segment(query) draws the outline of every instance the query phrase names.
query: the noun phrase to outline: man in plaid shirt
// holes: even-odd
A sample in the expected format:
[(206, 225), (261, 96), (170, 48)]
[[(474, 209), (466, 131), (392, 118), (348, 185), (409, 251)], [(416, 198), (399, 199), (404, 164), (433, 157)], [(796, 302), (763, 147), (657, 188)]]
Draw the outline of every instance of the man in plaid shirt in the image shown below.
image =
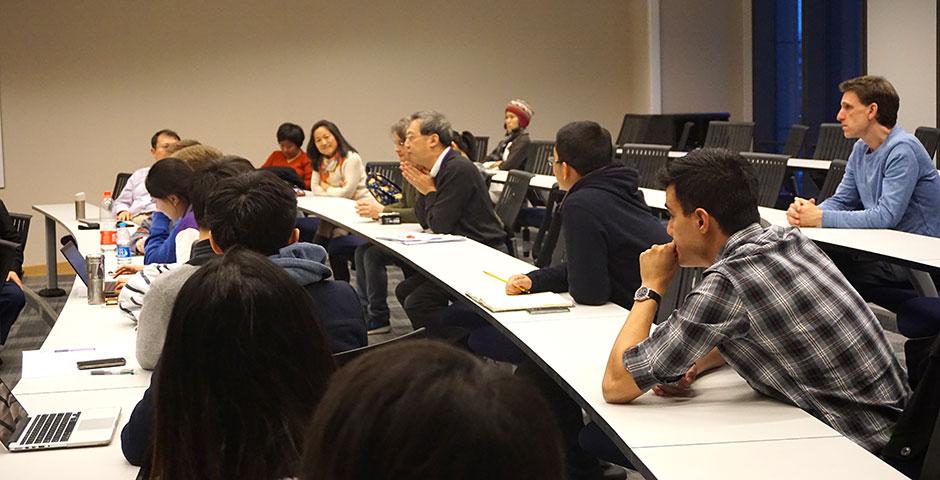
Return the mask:
[[(877, 452), (885, 445), (909, 395), (900, 366), (872, 312), (826, 255), (797, 229), (782, 227), (760, 228), (756, 196), (758, 187), (751, 165), (739, 155), (723, 150), (701, 150), (671, 161), (659, 175), (667, 194), (666, 206), (672, 216), (667, 229), (674, 242), (653, 247), (640, 256), (641, 283), (633, 308), (614, 345), (603, 380), (604, 399), (612, 403), (628, 403), (651, 388), (659, 395), (681, 394), (703, 371), (728, 363), (758, 392), (804, 409), (869, 450)], [(650, 335), (660, 293), (668, 287), (677, 267), (707, 267), (700, 282), (677, 310)]]

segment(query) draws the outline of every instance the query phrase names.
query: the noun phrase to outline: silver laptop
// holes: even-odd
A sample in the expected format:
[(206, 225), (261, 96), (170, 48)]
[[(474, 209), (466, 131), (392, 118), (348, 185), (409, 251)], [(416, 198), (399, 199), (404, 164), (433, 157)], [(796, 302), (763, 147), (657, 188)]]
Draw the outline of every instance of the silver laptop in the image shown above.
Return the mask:
[[(66, 240), (60, 250), (63, 255), (72, 267), (76, 274), (83, 282), (88, 287), (88, 273), (86, 267), (86, 260), (79, 250), (74, 240)], [(118, 296), (116, 290), (117, 280), (105, 280), (104, 285), (104, 295), (108, 297)]]
[(29, 415), (16, 399), (8, 387), (0, 379), (0, 442), (11, 452), (18, 452), (45, 449), (106, 445), (111, 442), (121, 411), (120, 407), (98, 408), (79, 411), (64, 411)]

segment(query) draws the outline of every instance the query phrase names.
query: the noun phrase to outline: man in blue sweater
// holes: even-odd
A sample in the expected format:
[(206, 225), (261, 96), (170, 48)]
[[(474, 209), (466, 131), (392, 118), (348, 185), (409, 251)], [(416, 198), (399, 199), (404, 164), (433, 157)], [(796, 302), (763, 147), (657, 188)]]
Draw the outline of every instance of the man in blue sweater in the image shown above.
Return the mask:
[[(789, 224), (802, 227), (893, 229), (921, 235), (940, 237), (940, 178), (931, 158), (919, 141), (896, 124), (900, 98), (893, 86), (883, 77), (863, 76), (842, 82), (839, 87), (843, 95), (837, 119), (841, 124), (846, 138), (858, 138), (848, 161), (845, 174), (834, 195), (817, 206), (813, 199), (796, 198), (787, 211)], [(845, 255), (829, 253), (856, 289), (865, 295), (870, 288), (884, 286), (910, 288), (906, 270), (883, 262), (865, 261)]]

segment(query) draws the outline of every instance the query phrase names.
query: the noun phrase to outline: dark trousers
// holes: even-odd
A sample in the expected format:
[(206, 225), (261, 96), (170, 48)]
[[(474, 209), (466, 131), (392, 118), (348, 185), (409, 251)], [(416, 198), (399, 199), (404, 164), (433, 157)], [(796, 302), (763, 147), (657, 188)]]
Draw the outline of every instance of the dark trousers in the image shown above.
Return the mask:
[(25, 307), (25, 295), (18, 285), (11, 281), (4, 283), (0, 291), (0, 345), (4, 344), (8, 336), (10, 329), (18, 317), (19, 313)]
[[(860, 294), (866, 301), (875, 303), (896, 313), (899, 304), (918, 296), (911, 281), (907, 268), (883, 261), (875, 260), (870, 257), (832, 249), (825, 249), (825, 251), (849, 282)], [(932, 272), (931, 276), (936, 285), (940, 281), (940, 275)]]
[(354, 257), (357, 283), (357, 289), (363, 309), (369, 321), (380, 323), (388, 323), (391, 316), (387, 302), (388, 284), (387, 266), (400, 265), (407, 278), (412, 270), (401, 265), (394, 255), (370, 243), (366, 243), (356, 248)]
[(422, 275), (416, 274), (407, 278), (398, 284), (395, 291), (396, 297), (403, 307), (414, 329), (425, 327), (430, 338), (450, 340), (455, 340), (452, 335), (451, 328), (443, 326), (440, 321), (442, 312), (447, 308), (451, 298), (447, 292)]

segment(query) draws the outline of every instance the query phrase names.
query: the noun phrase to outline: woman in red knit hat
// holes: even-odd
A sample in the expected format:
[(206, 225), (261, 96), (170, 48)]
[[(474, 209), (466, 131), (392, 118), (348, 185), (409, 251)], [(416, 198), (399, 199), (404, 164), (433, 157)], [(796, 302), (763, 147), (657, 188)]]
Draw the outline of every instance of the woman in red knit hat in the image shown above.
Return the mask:
[(527, 102), (521, 99), (510, 100), (505, 109), (505, 116), (504, 127), (506, 131), (506, 136), (489, 155), (485, 158), (484, 162), (493, 162), (490, 167), (497, 167), (502, 170), (523, 169), (526, 163), (527, 151), (530, 140), (526, 129), (530, 122), (533, 111)]

